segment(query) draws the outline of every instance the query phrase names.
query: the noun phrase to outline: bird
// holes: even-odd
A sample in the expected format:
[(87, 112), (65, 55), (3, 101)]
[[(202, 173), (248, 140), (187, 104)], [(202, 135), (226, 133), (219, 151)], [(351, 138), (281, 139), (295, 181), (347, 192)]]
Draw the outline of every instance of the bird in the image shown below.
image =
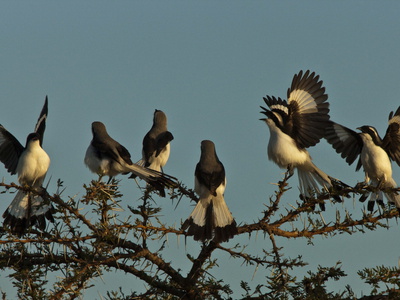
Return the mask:
[(48, 155), (42, 148), (44, 134), (48, 112), (48, 97), (46, 96), (44, 105), (42, 109), (33, 133), (30, 133), (27, 137), (25, 147), (8, 131), (0, 124), (0, 161), (4, 164), (7, 171), (13, 175), (18, 173), (18, 181), (21, 186), (26, 187), (34, 191), (19, 190), (11, 203), (3, 214), (4, 222), (4, 226), (9, 227), (12, 233), (21, 234), (28, 228), (36, 225), (43, 231), (46, 226), (46, 219), (54, 223), (53, 212), (53, 208), (48, 199), (45, 199), (39, 194), (42, 190), (42, 185), (50, 165), (50, 159)]
[[(326, 130), (325, 138), (341, 156), (350, 165), (359, 157), (356, 168), (357, 172), (362, 166), (365, 173), (365, 184), (369, 183), (378, 190), (371, 193), (367, 208), (369, 211), (373, 211), (375, 201), (376, 202), (383, 204), (383, 195), (400, 210), (400, 195), (395, 192), (387, 191), (398, 186), (392, 176), (392, 171), (391, 160), (396, 162), (400, 167), (400, 107), (398, 107), (395, 113), (390, 112), (388, 120), (388, 127), (385, 135), (382, 140), (377, 131), (373, 126), (365, 125), (357, 128), (360, 132), (355, 131), (337, 123), (330, 121), (329, 125)], [(367, 193), (360, 198), (360, 201), (365, 201), (369, 193)]]
[[(268, 108), (261, 106), (262, 110), (261, 113), (268, 117), (260, 119), (268, 125), (270, 131), (270, 135), (268, 145), (268, 158), (282, 168), (287, 168), (292, 176), (295, 168), (297, 169), (299, 181), (300, 197), (304, 199), (308, 199), (312, 198), (314, 194), (318, 195), (322, 193), (320, 186), (324, 192), (328, 192), (332, 187), (334, 183), (333, 178), (329, 176), (314, 164), (310, 155), (306, 148), (316, 145), (325, 136), (325, 129), (329, 123), (329, 104), (327, 101), (328, 97), (323, 86), (323, 81), (319, 80), (319, 76), (308, 70), (303, 74), (303, 70), (294, 75), (291, 86), (287, 91), (287, 100), (266, 95), (263, 99)], [(323, 211), (325, 209), (322, 202), (320, 206)], [(340, 201), (339, 197), (333, 196), (336, 200)]]
[(92, 123), (92, 130), (93, 138), (86, 152), (84, 162), (91, 171), (101, 176), (105, 175), (109, 176), (109, 182), (115, 176), (119, 174), (126, 174), (130, 173), (144, 180), (158, 190), (161, 196), (165, 197), (164, 187), (176, 187), (176, 178), (172, 176), (158, 172), (131, 162), (131, 156), (128, 150), (118, 142), (109, 136), (105, 126), (102, 122), (96, 121)]
[(201, 143), (201, 154), (200, 159), (195, 168), (195, 191), (199, 196), (199, 200), (189, 218), (183, 223), (182, 228), (184, 230), (188, 229), (187, 234), (194, 237), (196, 241), (203, 241), (212, 240), (216, 243), (226, 242), (238, 233), (237, 225), (224, 199), (224, 193), (226, 185), (226, 180), (225, 169), (223, 165), (216, 154), (215, 145), (211, 140), (203, 140)]
[(170, 154), (170, 143), (174, 138), (171, 132), (167, 131), (167, 119), (166, 115), (163, 111), (155, 109), (153, 117), (153, 124), (149, 132), (145, 136), (142, 143), (143, 146), (142, 151), (142, 159), (138, 163), (145, 167), (161, 172), (163, 172), (163, 168), (167, 162)]

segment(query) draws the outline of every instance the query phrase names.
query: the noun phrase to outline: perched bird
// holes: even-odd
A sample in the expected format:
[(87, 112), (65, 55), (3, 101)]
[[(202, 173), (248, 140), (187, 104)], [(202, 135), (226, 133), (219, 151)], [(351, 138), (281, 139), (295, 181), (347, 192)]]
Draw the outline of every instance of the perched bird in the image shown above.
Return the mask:
[(174, 138), (171, 132), (167, 131), (167, 118), (164, 112), (156, 109), (154, 113), (153, 121), (153, 125), (149, 132), (145, 136), (143, 140), (142, 156), (142, 160), (137, 162), (145, 167), (161, 172), (163, 171), (163, 168), (167, 162), (170, 154), (170, 143)]
[(176, 178), (141, 166), (132, 162), (131, 160), (129, 151), (123, 146), (108, 135), (105, 125), (100, 122), (92, 122), (92, 128), (93, 138), (86, 152), (84, 161), (87, 166), (93, 173), (97, 173), (101, 176), (107, 175), (111, 178), (119, 174), (126, 174), (130, 173), (144, 180), (158, 190), (161, 196), (165, 197), (164, 187), (172, 187), (176, 186)]
[(214, 242), (218, 243), (227, 241), (238, 233), (235, 221), (224, 200), (224, 192), (226, 184), (225, 170), (223, 165), (219, 160), (217, 156), (214, 143), (208, 140), (201, 141), (201, 155), (200, 160), (195, 169), (195, 191), (199, 196), (199, 200), (193, 211), (187, 220), (183, 223), (182, 228), (184, 230), (188, 229), (188, 235), (194, 236), (194, 239), (204, 241), (213, 239)]
[[(316, 145), (325, 134), (325, 129), (329, 123), (329, 104), (327, 101), (328, 97), (322, 84), (323, 82), (313, 73), (301, 71), (294, 76), (291, 86), (287, 92), (288, 100), (267, 96), (263, 98), (269, 109), (261, 106), (262, 112), (267, 118), (260, 119), (268, 125), (270, 132), (270, 137), (268, 145), (268, 155), (269, 159), (275, 162), (280, 168), (288, 168), (292, 174), (294, 168), (297, 168), (300, 187), (300, 191), (302, 198), (312, 198), (314, 194), (320, 194), (320, 185), (324, 191), (329, 191), (333, 183), (330, 177), (325, 173), (315, 166), (306, 148)], [(325, 209), (322, 204), (321, 209)]]
[[(365, 174), (365, 184), (371, 183), (372, 187), (373, 186), (380, 190), (372, 193), (368, 205), (368, 210), (372, 211), (374, 206), (375, 201), (382, 202), (384, 193), (388, 200), (396, 205), (397, 209), (400, 210), (400, 195), (394, 192), (386, 191), (389, 189), (396, 188), (397, 184), (392, 177), (392, 168), (390, 160), (394, 160), (400, 166), (400, 106), (393, 115), (393, 110), (389, 115), (389, 122), (387, 130), (382, 141), (376, 129), (371, 126), (363, 126), (356, 129), (362, 131), (359, 133), (339, 124), (333, 122), (327, 127), (325, 138), (333, 147), (337, 153), (341, 153), (341, 157), (346, 159), (346, 161), (350, 166), (359, 156), (359, 159), (356, 167), (356, 171), (363, 167)], [(364, 202), (368, 196), (368, 194), (359, 199)]]
[[(45, 102), (36, 125), (34, 132), (28, 135), (25, 147), (9, 132), (0, 124), (0, 160), (11, 174), (18, 174), (18, 180), (21, 186), (28, 187), (38, 193), (42, 190), (42, 185), (48, 169), (50, 165), (50, 159), (46, 152), (42, 149), (43, 138), (46, 125), (46, 120), (48, 112), (48, 99), (46, 95)], [(52, 214), (53, 209), (51, 204), (40, 196), (31, 191), (18, 190), (17, 194), (3, 215), (4, 221), (4, 225), (9, 227), (12, 232), (20, 234), (26, 229), (31, 226), (37, 225), (41, 230), (45, 229), (47, 219), (52, 222), (54, 222)]]

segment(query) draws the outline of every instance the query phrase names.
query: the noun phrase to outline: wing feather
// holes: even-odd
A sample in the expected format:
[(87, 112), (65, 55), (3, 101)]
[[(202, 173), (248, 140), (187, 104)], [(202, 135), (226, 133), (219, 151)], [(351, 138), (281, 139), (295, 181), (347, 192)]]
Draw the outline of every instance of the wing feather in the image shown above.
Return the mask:
[(34, 132), (38, 133), (40, 136), (40, 143), (41, 147), (43, 143), (44, 134), (46, 126), (46, 121), (48, 113), (48, 97), (46, 96), (44, 105), (39, 116), (37, 123), (35, 127), (35, 131)]
[(9, 132), (0, 124), (0, 161), (4, 164), (7, 171), (11, 173), (12, 175), (17, 173), (16, 172), (19, 158), (24, 149), (21, 143)]
[(382, 143), (382, 148), (388, 153), (389, 157), (393, 160), (400, 166), (400, 106), (393, 115), (393, 111), (389, 115), (389, 122), (387, 130)]
[[(326, 129), (325, 139), (330, 143), (337, 153), (340, 153), (342, 158), (344, 158), (349, 165), (350, 165), (354, 162), (361, 152), (363, 145), (362, 139), (358, 133), (346, 127), (331, 121), (330, 120), (329, 125)], [(356, 170), (357, 170), (362, 166), (358, 163)]]

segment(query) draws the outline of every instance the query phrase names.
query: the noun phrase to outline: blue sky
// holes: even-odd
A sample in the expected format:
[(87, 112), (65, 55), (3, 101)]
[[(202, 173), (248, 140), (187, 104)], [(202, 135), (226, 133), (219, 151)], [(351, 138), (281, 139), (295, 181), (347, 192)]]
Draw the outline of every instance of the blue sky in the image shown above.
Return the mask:
[[(281, 179), (283, 171), (267, 159), (268, 127), (260, 121), (259, 105), (266, 94), (284, 97), (294, 74), (301, 70), (311, 69), (320, 75), (329, 96), (332, 120), (352, 128), (367, 124), (375, 126), (382, 136), (386, 130), (388, 113), (399, 106), (398, 87), (400, 79), (399, 40), (400, 24), (398, 17), (400, 2), (356, 1), (342, 2), (300, 1), (123, 1), (117, 2), (95, 1), (79, 2), (10, 1), (0, 3), (0, 34), (1, 40), (0, 63), (1, 101), (0, 122), (22, 142), (33, 129), (45, 97), (49, 96), (49, 115), (43, 147), (52, 159), (47, 178), (53, 177), (48, 190), (55, 193), (56, 179), (61, 178), (67, 188), (64, 195), (83, 196), (82, 184), (96, 177), (83, 165), (84, 154), (91, 139), (90, 124), (94, 121), (104, 121), (111, 136), (129, 149), (134, 160), (140, 159), (142, 137), (150, 129), (154, 109), (161, 109), (168, 115), (170, 131), (176, 136), (171, 146), (171, 155), (165, 171), (192, 187), (194, 168), (199, 159), (201, 139), (210, 139), (215, 142), (218, 155), (226, 167), (228, 183), (225, 193), (227, 203), (238, 223), (251, 223), (258, 218), (275, 189), (274, 183)], [(285, 254), (294, 257), (300, 254), (311, 265), (298, 271), (300, 279), (308, 269), (315, 270), (317, 265), (330, 266), (341, 260), (349, 277), (330, 286), (337, 290), (344, 290), (346, 284), (351, 284), (359, 296), (370, 291), (356, 276), (356, 270), (377, 265), (396, 266), (400, 253), (399, 225), (392, 219), (389, 229), (370, 233), (314, 239), (314, 246), (307, 245), (307, 240), (276, 239)], [(363, 180), (364, 175), (345, 163), (325, 141), (309, 150), (316, 165), (329, 174), (352, 185)], [(191, 203), (182, 201), (176, 210), (169, 200), (158, 200), (164, 209), (166, 221), (177, 226), (189, 215), (193, 207)], [(226, 279), (235, 291), (234, 298), (240, 296), (236, 275), (242, 263), (217, 253), (225, 263), (215, 274)], [(186, 251), (197, 254), (199, 244), (189, 239), (186, 245), (170, 236), (171, 260), (184, 264)], [(108, 289), (117, 290), (124, 278), (95, 280), (96, 287), (85, 293), (86, 298), (98, 297)], [(247, 244), (253, 253), (271, 244), (260, 234), (252, 237), (240, 236), (234, 241)], [(363, 205), (349, 199), (344, 206), (328, 206), (323, 216), (327, 221), (334, 218), (336, 208), (348, 209), (358, 217)], [(141, 194), (128, 178), (121, 178), (121, 189), (126, 196), (126, 205), (132, 204)], [(294, 204), (297, 197), (297, 175), (289, 181), (293, 189), (285, 196), (284, 205)], [(13, 295), (6, 274), (0, 274), (0, 289)], [(268, 272), (258, 270), (252, 284), (258, 284)], [(0, 209), (5, 210), (12, 196), (3, 194)], [(3, 169), (0, 173), (6, 182), (17, 181)], [(397, 165), (393, 165), (394, 179), (400, 183), (400, 173)], [(250, 279), (255, 269), (244, 270), (239, 271)], [(132, 286), (131, 278), (126, 278), (127, 290)], [(144, 284), (137, 282), (134, 288), (142, 289)]]

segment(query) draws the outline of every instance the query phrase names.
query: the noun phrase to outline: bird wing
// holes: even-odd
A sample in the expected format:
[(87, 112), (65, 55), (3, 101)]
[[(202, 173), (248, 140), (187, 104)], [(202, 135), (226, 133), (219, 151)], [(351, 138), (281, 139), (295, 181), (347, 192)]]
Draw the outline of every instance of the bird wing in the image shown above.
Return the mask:
[[(342, 158), (345, 158), (346, 162), (350, 165), (354, 162), (361, 152), (363, 145), (362, 139), (358, 133), (346, 127), (331, 121), (330, 121), (325, 133), (325, 138), (333, 147), (337, 153), (340, 153)], [(359, 170), (361, 166), (361, 161), (360, 159), (355, 170)]]
[(168, 143), (172, 141), (174, 137), (173, 136), (171, 132), (167, 131), (166, 131), (158, 135), (158, 136), (156, 140), (156, 157), (160, 154), (167, 145)]
[(383, 139), (382, 147), (388, 154), (391, 159), (395, 161), (400, 167), (400, 106), (393, 115), (393, 110), (389, 115), (389, 124), (385, 135)]
[(42, 146), (44, 136), (44, 132), (46, 127), (46, 121), (48, 113), (48, 98), (46, 95), (45, 101), (37, 122), (34, 132), (38, 133), (40, 136), (40, 145)]
[(120, 157), (127, 163), (130, 165), (134, 163), (131, 161), (131, 156), (128, 150), (122, 145), (118, 143), (117, 142), (116, 149)]
[(151, 164), (150, 159), (153, 155), (156, 157), (160, 154), (170, 141), (172, 141), (174, 137), (173, 136), (169, 131), (166, 131), (161, 133), (155, 138), (153, 138), (150, 134), (150, 132), (144, 137), (143, 142), (143, 154), (146, 161), (145, 167), (146, 166), (147, 167)]
[(325, 88), (322, 87), (323, 81), (319, 80), (319, 76), (316, 76), (314, 72), (310, 73), (308, 69), (303, 75), (302, 70), (294, 76), (291, 87), (287, 90), (288, 104), (288, 119), (285, 125), (285, 133), (289, 134), (297, 143), (301, 147), (308, 147), (313, 146), (318, 143), (321, 138), (325, 136), (325, 129), (329, 121), (329, 103), (327, 102), (328, 96), (325, 92)]
[(92, 144), (93, 146), (100, 155), (102, 157), (108, 157), (116, 161), (117, 162), (121, 163), (121, 158), (128, 164), (132, 164), (132, 162), (130, 158), (131, 157), (129, 151), (123, 146), (114, 140), (110, 138), (108, 141), (96, 139), (92, 140)]
[(145, 166), (147, 167), (151, 164), (150, 163), (149, 161), (151, 157), (156, 150), (157, 146), (156, 141), (156, 139), (150, 136), (150, 132), (148, 133), (147, 133), (143, 140), (143, 144), (142, 153), (144, 157), (145, 162)]
[(12, 174), (16, 174), (17, 167), (19, 158), (21, 154), (24, 150), (24, 148), (20, 142), (9, 132), (0, 124), (0, 161), (4, 164), (7, 171)]
[(195, 171), (195, 175), (199, 183), (200, 184), (205, 186), (209, 190), (212, 195), (216, 196), (216, 191), (219, 186), (225, 182), (225, 170), (222, 164), (221, 163), (222, 168), (219, 170), (215, 170), (211, 172), (210, 172), (203, 170), (200, 163), (197, 163)]

